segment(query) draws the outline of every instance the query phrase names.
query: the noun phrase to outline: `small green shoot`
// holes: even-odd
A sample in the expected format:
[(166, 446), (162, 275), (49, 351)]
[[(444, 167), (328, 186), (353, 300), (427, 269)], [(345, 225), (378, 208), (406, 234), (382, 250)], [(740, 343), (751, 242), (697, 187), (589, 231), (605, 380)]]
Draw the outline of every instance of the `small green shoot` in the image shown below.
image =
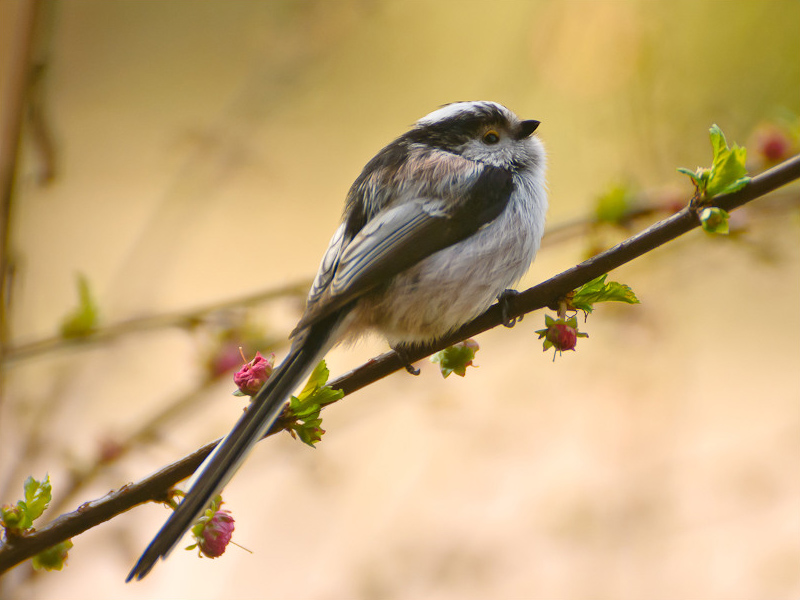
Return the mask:
[(40, 570), (51, 571), (56, 570), (61, 571), (66, 564), (69, 550), (73, 547), (73, 543), (69, 539), (50, 547), (36, 555), (32, 559), (32, 565), (35, 570), (42, 571)]
[(97, 326), (99, 318), (99, 310), (93, 298), (88, 281), (85, 276), (79, 274), (77, 277), (77, 283), (79, 299), (79, 306), (66, 316), (61, 323), (60, 331), (63, 338), (70, 339), (85, 337), (93, 333)]
[(703, 230), (709, 233), (727, 235), (729, 232), (729, 213), (721, 208), (715, 207), (705, 207), (700, 211), (699, 216)]
[(478, 343), (471, 339), (457, 343), (431, 356), (430, 360), (435, 363), (439, 363), (441, 374), (445, 379), (452, 373), (464, 377), (466, 373), (466, 368), (470, 366), (475, 367), (473, 361), (479, 348)]
[(16, 505), (4, 505), (0, 510), (0, 520), (8, 535), (21, 535), (32, 527), (34, 521), (41, 516), (51, 500), (51, 486), (48, 474), (43, 481), (39, 481), (30, 476), (26, 480), (24, 484), (24, 500), (18, 501)]
[[(22, 536), (32, 529), (34, 521), (40, 517), (47, 508), (52, 498), (52, 489), (48, 474), (41, 482), (30, 476), (24, 481), (24, 500), (20, 500), (14, 505), (5, 505), (0, 508), (0, 523), (5, 530), (6, 539)], [(71, 540), (65, 540), (41, 552), (32, 558), (34, 570), (61, 570), (65, 564), (69, 550), (73, 545)]]
[(709, 129), (713, 152), (713, 163), (711, 168), (698, 167), (695, 171), (680, 167), (678, 171), (690, 177), (697, 188), (697, 194), (703, 205), (716, 195), (734, 192), (745, 186), (751, 179), (747, 176), (746, 161), (746, 149), (735, 144), (730, 148), (722, 131), (716, 124)]
[[(730, 148), (722, 131), (716, 124), (709, 129), (713, 153), (713, 162), (711, 168), (698, 167), (695, 171), (680, 167), (678, 171), (690, 177), (696, 189), (692, 204), (696, 208), (710, 207), (711, 200), (717, 195), (731, 193), (742, 189), (750, 180), (746, 167), (746, 149), (735, 144)], [(698, 215), (704, 230), (711, 233), (728, 234), (728, 213), (720, 209), (712, 207), (713, 211), (700, 210)]]
[(288, 419), (292, 422), (285, 427), (293, 437), (298, 437), (303, 442), (313, 447), (319, 441), (325, 432), (321, 427), (321, 421), (320, 412), (323, 407), (339, 400), (344, 396), (344, 392), (340, 390), (335, 390), (325, 385), (329, 376), (329, 371), (324, 360), (316, 366), (304, 388), (297, 397), (292, 396), (290, 400)]

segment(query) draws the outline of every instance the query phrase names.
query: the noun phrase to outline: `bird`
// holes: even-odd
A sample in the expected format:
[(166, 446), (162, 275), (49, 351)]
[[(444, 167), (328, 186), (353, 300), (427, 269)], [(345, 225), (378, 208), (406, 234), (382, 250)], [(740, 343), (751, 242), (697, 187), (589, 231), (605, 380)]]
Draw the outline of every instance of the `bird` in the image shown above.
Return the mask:
[(416, 121), (408, 130), (378, 152), (365, 166), (347, 193), (341, 224), (333, 235), (309, 291), (304, 312), (291, 335), (291, 348), (232, 429), (194, 474), (184, 498), (131, 569), (126, 581), (143, 579), (160, 559), (166, 558), (286, 408), (290, 395), (331, 348), (340, 342), (353, 340), (370, 331), (379, 333), (397, 350), (443, 338), (486, 310), (496, 300), (501, 298), (527, 272), (541, 244), (548, 202), (545, 179), (546, 155), (542, 142), (534, 133), (541, 122), (521, 119), (502, 104), (490, 101), (465, 101), (446, 104)]

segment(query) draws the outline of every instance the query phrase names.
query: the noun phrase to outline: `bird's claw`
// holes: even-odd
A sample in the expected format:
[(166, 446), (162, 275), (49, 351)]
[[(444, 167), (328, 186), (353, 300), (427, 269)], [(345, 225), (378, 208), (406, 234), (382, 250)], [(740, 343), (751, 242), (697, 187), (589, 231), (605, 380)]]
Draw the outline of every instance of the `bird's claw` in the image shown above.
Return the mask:
[(509, 312), (511, 311), (513, 298), (520, 294), (516, 290), (510, 289), (506, 289), (498, 295), (498, 302), (501, 313), (501, 321), (502, 325), (508, 328), (512, 328), (517, 322), (522, 320), (522, 316), (516, 317), (509, 317)]
[(420, 375), (420, 369), (413, 366), (408, 356), (407, 349), (402, 345), (398, 345), (392, 348), (396, 353), (400, 359), (404, 367), (409, 374), (416, 376)]

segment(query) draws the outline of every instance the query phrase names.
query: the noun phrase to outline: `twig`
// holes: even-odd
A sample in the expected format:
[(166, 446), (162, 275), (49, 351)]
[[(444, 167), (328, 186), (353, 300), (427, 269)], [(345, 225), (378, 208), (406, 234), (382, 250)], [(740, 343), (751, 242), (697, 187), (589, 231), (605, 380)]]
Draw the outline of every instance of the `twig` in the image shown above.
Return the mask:
[(108, 342), (129, 333), (168, 328), (190, 328), (200, 323), (211, 313), (259, 304), (282, 297), (292, 297), (305, 298), (310, 282), (303, 281), (251, 294), (243, 297), (230, 299), (189, 310), (134, 318), (104, 327), (88, 335), (78, 338), (51, 337), (20, 345), (7, 349), (4, 358), (7, 363), (21, 360), (45, 353)]
[(97, 500), (83, 504), (74, 512), (62, 515), (46, 525), (21, 538), (6, 542), (0, 549), (0, 574), (9, 568), (64, 540), (71, 538), (130, 509), (139, 504), (151, 501), (166, 501), (166, 491), (173, 486), (175, 482), (190, 476), (217, 443), (215, 442), (205, 446), (194, 453), (134, 484), (129, 484)]
[[(144, 502), (164, 500), (173, 485), (192, 474), (220, 440), (207, 445), (135, 484), (130, 484), (100, 499), (83, 505), (75, 512), (63, 515), (47, 525), (21, 538), (6, 542), (0, 549), (0, 573), (53, 545), (78, 534)], [(564, 294), (666, 243), (699, 226), (696, 216), (688, 207), (608, 250), (529, 289), (513, 298), (507, 315), (517, 317), (556, 303)], [(753, 178), (748, 185), (736, 192), (714, 198), (715, 206), (731, 211), (792, 181), (800, 179), (800, 154), (764, 173)], [(342, 389), (348, 395), (406, 366), (404, 361), (393, 351), (381, 355), (329, 383), (333, 389)], [(415, 362), (456, 342), (478, 334), (501, 324), (503, 320), (499, 306), (495, 304), (484, 313), (448, 337), (433, 344), (408, 348), (404, 359)], [(285, 423), (279, 420), (266, 435), (272, 435), (283, 429)]]
[(9, 78), (9, 92), (1, 105), (5, 105), (0, 113), (0, 362), (4, 359), (9, 333), (9, 310), (11, 302), (11, 292), (13, 268), (13, 262), (10, 257), (11, 247), (11, 224), (13, 199), (16, 182), (17, 165), (26, 100), (29, 90), (30, 61), (32, 56), (37, 20), (40, 10), (39, 1), (31, 1), (20, 5), (20, 18), (15, 31), (19, 33), (12, 54), (18, 59), (11, 61), (11, 72)]
[[(181, 394), (165, 404), (162, 409), (153, 414), (135, 430), (122, 438), (112, 440), (111, 456), (105, 456), (101, 453), (92, 463), (80, 470), (73, 470), (58, 499), (51, 503), (49, 510), (58, 513), (82, 489), (88, 484), (92, 482), (107, 469), (110, 464), (118, 461), (139, 445), (154, 438), (167, 424), (180, 418), (196, 406), (199, 395), (210, 386), (224, 378), (231, 378), (231, 370), (218, 374), (208, 375), (191, 389)], [(277, 349), (289, 341), (283, 339), (262, 340), (261, 350)]]

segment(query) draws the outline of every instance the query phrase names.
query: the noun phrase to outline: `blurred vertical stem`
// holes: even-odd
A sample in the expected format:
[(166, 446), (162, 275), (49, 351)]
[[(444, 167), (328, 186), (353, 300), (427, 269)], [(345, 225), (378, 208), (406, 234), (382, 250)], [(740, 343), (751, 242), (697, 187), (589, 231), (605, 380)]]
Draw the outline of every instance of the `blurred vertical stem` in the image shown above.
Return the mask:
[[(12, 289), (13, 261), (10, 256), (11, 250), (11, 223), (13, 199), (17, 181), (22, 125), (25, 113), (30, 79), (30, 66), (33, 53), (35, 32), (40, 11), (40, 0), (31, 0), (17, 4), (20, 10), (16, 16), (15, 39), (11, 49), (8, 67), (9, 76), (6, 96), (0, 103), (0, 164), (0, 236), (0, 365), (7, 349), (10, 333), (9, 323)], [(0, 372), (0, 387), (4, 379)], [(0, 402), (3, 395), (0, 388)]]

